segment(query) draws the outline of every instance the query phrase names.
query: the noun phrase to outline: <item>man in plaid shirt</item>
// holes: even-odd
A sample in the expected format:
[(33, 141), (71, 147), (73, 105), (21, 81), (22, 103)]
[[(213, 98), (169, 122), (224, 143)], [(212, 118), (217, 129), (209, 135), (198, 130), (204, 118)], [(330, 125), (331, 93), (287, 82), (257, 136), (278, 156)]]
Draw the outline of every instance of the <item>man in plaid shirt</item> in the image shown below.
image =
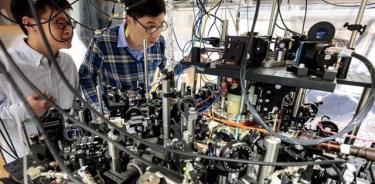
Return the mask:
[[(163, 37), (159, 34), (168, 28), (164, 18), (166, 11), (164, 0), (147, 0), (143, 1), (135, 0), (126, 0), (125, 3), (127, 7), (125, 22), (119, 26), (112, 27), (101, 34), (96, 35), (91, 42), (85, 57), (84, 61), (79, 70), (80, 84), (85, 98), (93, 105), (99, 109), (98, 98), (96, 92), (96, 86), (98, 83), (98, 77), (100, 76), (102, 83), (100, 86), (112, 86), (121, 89), (136, 89), (137, 83), (144, 83), (145, 76), (143, 54), (143, 40), (146, 39), (148, 47), (148, 63), (149, 85), (151, 83), (154, 73), (159, 63), (164, 62), (164, 57), (165, 43)], [(105, 106), (103, 111), (108, 112)]]

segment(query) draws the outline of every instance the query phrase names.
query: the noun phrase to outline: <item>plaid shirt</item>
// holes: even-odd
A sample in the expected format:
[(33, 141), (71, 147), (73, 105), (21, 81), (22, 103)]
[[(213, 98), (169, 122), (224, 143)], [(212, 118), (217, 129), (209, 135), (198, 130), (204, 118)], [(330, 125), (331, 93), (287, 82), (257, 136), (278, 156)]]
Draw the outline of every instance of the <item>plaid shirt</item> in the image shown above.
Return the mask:
[[(113, 27), (103, 33), (94, 37), (89, 47), (84, 60), (79, 70), (80, 83), (84, 96), (90, 103), (98, 108), (99, 106), (96, 91), (97, 79), (100, 74), (103, 82), (101, 86), (109, 86), (116, 87), (119, 89), (136, 89), (137, 83), (144, 83), (145, 75), (143, 57), (141, 60), (137, 60), (132, 54), (127, 47), (122, 46), (118, 43), (121, 39), (119, 32), (124, 29), (123, 25), (119, 26)], [(151, 84), (152, 79), (158, 65), (164, 58), (163, 53), (165, 49), (165, 42), (162, 36), (152, 47), (148, 49), (148, 64), (149, 84)]]

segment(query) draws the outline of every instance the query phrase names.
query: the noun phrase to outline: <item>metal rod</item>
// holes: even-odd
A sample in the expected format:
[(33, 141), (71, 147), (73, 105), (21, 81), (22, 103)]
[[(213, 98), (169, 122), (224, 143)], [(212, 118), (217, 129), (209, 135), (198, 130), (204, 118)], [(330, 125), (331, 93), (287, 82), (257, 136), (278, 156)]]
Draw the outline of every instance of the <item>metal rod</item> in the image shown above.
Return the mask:
[[(111, 170), (116, 171), (114, 172), (119, 172), (119, 150), (113, 143), (109, 142), (108, 143), (108, 151), (109, 155), (111, 158)], [(112, 130), (108, 133), (108, 137), (113, 140), (116, 141), (118, 141), (118, 136), (114, 135)]]
[(306, 89), (300, 88), (299, 88), (296, 94), (294, 102), (292, 115), (294, 118), (298, 116), (298, 114), (299, 108), (304, 101), (305, 96), (306, 92)]
[(181, 86), (180, 89), (181, 95), (182, 97), (186, 96), (186, 82), (181, 82)]
[(145, 93), (147, 104), (149, 101), (149, 84), (148, 67), (148, 57), (147, 46), (148, 48), (147, 44), (147, 40), (145, 38), (143, 41), (143, 45), (144, 59), (144, 63), (145, 79), (145, 89), (146, 95)]
[[(245, 108), (245, 98), (247, 98), (247, 92), (244, 94), (242, 94), (240, 104), (240, 114), (244, 113), (246, 109)], [(245, 83), (244, 89), (247, 90), (248, 82), (247, 80)], [(241, 115), (240, 116), (241, 118)]]
[[(281, 140), (278, 138), (270, 136), (269, 136), (264, 139), (264, 145), (266, 148), (266, 153), (264, 159), (265, 162), (274, 162), (277, 160), (279, 149), (280, 143), (281, 145)], [(266, 183), (265, 180), (273, 171), (274, 170), (274, 166), (261, 166), (260, 171), (258, 177), (258, 183), (261, 184)]]
[(278, 15), (277, 11), (278, 7), (278, 5), (277, 0), (273, 0), (272, 8), (271, 13), (271, 15), (268, 27), (268, 31), (267, 35), (268, 37), (272, 37), (275, 27), (275, 25)]
[(98, 76), (97, 75), (97, 80), (96, 91), (98, 100), (99, 110), (100, 113), (103, 114), (103, 98), (102, 94), (103, 94), (101, 86), (102, 82), (102, 77), (100, 72)]
[[(192, 136), (193, 137), (195, 133), (196, 124), (196, 120), (198, 117), (198, 112), (197, 112), (195, 107), (191, 107), (190, 106), (188, 114), (189, 112), (189, 114), (187, 122), (187, 131), (189, 132), (190, 136)], [(192, 137), (191, 140), (193, 139)]]
[[(356, 114), (363, 108), (363, 106), (369, 97), (370, 88), (365, 88), (362, 93), (361, 98), (359, 102), (355, 111), (355, 115)], [(357, 16), (355, 23), (356, 24), (361, 24), (363, 18), (367, 3), (367, 0), (362, 0), (361, 3)], [(354, 46), (357, 34), (358, 34), (358, 31), (354, 30), (351, 35), (348, 46), (350, 48), (354, 48)], [(354, 144), (355, 140), (356, 139), (346, 138), (344, 142), (348, 144)], [(356, 127), (352, 132), (355, 137), (358, 133), (360, 128), (360, 126)]]
[[(368, 0), (362, 0), (355, 23), (356, 24), (361, 24)], [(349, 45), (348, 43), (349, 48), (353, 48), (355, 43), (356, 38), (358, 31), (352, 31), (351, 38), (350, 36)]]
[(196, 73), (197, 67), (195, 66), (193, 66), (193, 72), (192, 70), (193, 75), (192, 73), (193, 77), (193, 85), (191, 91), (192, 89), (191, 93), (191, 96), (195, 97), (194, 96), (196, 91), (197, 83), (197, 71)]
[[(270, 20), (269, 22), (267, 36), (271, 39), (274, 32), (275, 26), (278, 16), (277, 9), (278, 11), (278, 0), (273, 0), (271, 14)], [(268, 61), (271, 55), (269, 51), (270, 43), (268, 43), (268, 45), (266, 55), (265, 61)]]
[(229, 21), (227, 20), (223, 20), (222, 25), (222, 34), (220, 36), (221, 41), (224, 42), (226, 38), (226, 37), (228, 34), (228, 27)]
[[(355, 113), (356, 114), (363, 108), (369, 97), (371, 89), (369, 88), (364, 88), (360, 99), (356, 108)], [(347, 144), (354, 144), (355, 139), (347, 138), (345, 140), (346, 145)], [(357, 127), (353, 130), (352, 135), (357, 136), (358, 132), (359, 132), (360, 126)]]
[(163, 127), (163, 142), (165, 147), (167, 143), (167, 141), (169, 138), (169, 134), (170, 116), (170, 107), (168, 98), (164, 95), (166, 95), (169, 93), (170, 87), (170, 81), (166, 76), (164, 73), (163, 75), (162, 90), (162, 94), (163, 96), (162, 101), (163, 111), (162, 109)]

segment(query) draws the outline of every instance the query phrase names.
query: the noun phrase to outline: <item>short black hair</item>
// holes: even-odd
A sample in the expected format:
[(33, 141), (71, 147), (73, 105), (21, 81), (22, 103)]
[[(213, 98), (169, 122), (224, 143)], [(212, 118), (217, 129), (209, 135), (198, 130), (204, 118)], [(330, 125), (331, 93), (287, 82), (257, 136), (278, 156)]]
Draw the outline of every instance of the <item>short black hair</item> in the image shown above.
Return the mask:
[[(26, 35), (28, 34), (26, 29), (24, 25), (23, 26), (22, 18), (25, 16), (34, 18), (28, 4), (27, 0), (12, 0), (11, 3), (11, 12), (15, 20), (19, 25), (23, 31)], [(72, 8), (70, 4), (67, 0), (33, 0), (35, 9), (39, 15), (44, 13), (46, 12), (48, 7), (52, 9), (53, 10), (59, 11), (68, 9), (71, 10)]]
[(137, 19), (146, 16), (152, 17), (156, 17), (163, 13), (165, 14), (166, 12), (166, 8), (164, 0), (126, 0), (124, 1), (125, 5), (130, 9), (127, 9), (126, 14), (132, 17)]

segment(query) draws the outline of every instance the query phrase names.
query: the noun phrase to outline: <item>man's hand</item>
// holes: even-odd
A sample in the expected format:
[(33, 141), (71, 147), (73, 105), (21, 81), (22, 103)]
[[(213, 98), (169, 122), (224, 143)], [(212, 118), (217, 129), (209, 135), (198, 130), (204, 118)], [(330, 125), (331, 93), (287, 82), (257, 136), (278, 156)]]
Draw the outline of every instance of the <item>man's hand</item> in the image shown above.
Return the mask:
[[(33, 111), (35, 112), (38, 117), (40, 117), (45, 114), (45, 113), (51, 106), (51, 104), (46, 100), (42, 100), (39, 95), (30, 95), (32, 96), (27, 96), (26, 98)], [(53, 99), (52, 95), (51, 97), (50, 95), (49, 100), (54, 100)]]

